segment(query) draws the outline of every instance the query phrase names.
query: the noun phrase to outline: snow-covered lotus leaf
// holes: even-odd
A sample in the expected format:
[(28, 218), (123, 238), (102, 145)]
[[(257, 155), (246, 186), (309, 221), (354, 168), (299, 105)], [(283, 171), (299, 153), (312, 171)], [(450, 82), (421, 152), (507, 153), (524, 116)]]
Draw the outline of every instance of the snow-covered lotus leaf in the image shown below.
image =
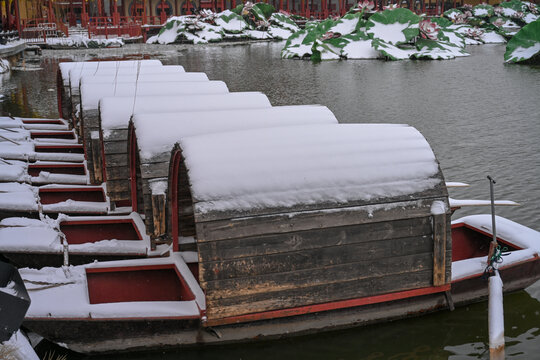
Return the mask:
[(421, 37), (425, 39), (428, 39), (435, 40), (438, 38), (438, 34), (440, 29), (438, 25), (437, 24), (430, 21), (429, 19), (426, 19), (419, 22), (419, 29)]
[(408, 9), (399, 8), (392, 10), (385, 10), (382, 12), (373, 14), (369, 19), (366, 25), (366, 32), (372, 39), (379, 39), (386, 43), (394, 44), (394, 45), (407, 43), (415, 37), (419, 35), (418, 25), (421, 18)]
[(312, 55), (312, 48), (314, 43), (314, 39), (310, 41), (305, 41), (307, 36), (309, 35), (309, 30), (303, 29), (293, 34), (288, 38), (286, 43), (281, 53), (281, 57), (286, 59), (301, 58)]
[(523, 16), (522, 21), (526, 23), (527, 24), (531, 23), (535, 21), (540, 18), (540, 15), (537, 15), (532, 13), (528, 13)]
[(362, 12), (357, 13), (353, 13), (347, 14), (338, 20), (334, 22), (334, 24), (327, 30), (334, 33), (338, 33), (342, 35), (345, 35), (357, 32), (361, 26), (365, 26), (365, 22), (362, 18)]
[(380, 52), (384, 56), (391, 60), (400, 60), (409, 59), (411, 55), (417, 51), (415, 49), (407, 48), (401, 48), (396, 45), (389, 43), (375, 37), (372, 41), (373, 48)]
[(441, 29), (438, 34), (438, 40), (441, 41), (452, 44), (453, 45), (461, 48), (465, 48), (466, 44), (466, 42), (464, 36), (458, 32), (455, 31), (450, 29)]
[(214, 20), (217, 25), (222, 27), (224, 31), (232, 33), (240, 33), (247, 28), (248, 28), (248, 24), (244, 21), (243, 17), (229, 10), (225, 10), (217, 15)]
[(280, 13), (273, 13), (269, 19), (271, 23), (275, 24), (280, 27), (288, 30), (292, 32), (296, 32), (300, 30), (300, 29), (296, 23), (292, 20), (291, 20), (290, 16)]
[(203, 25), (202, 29), (198, 30), (194, 32), (188, 31), (187, 30), (181, 33), (180, 36), (184, 36), (188, 41), (193, 41), (194, 44), (199, 44), (204, 43), (221, 41), (223, 38), (223, 32), (221, 27), (212, 25), (206, 23), (202, 23)]
[(280, 40), (286, 40), (294, 33), (288, 29), (283, 28), (278, 26), (271, 26), (268, 28), (268, 32), (272, 37), (272, 38)]
[(272, 38), (271, 34), (267, 31), (251, 30), (246, 30), (245, 29), (244, 34), (251, 39), (257, 40), (261, 40), (272, 39)]
[(528, 6), (524, 3), (522, 1), (516, 0), (513, 0), (509, 1), (505, 1), (500, 3), (499, 6), (504, 9), (511, 9), (517, 12), (521, 12), (526, 11), (528, 10)]
[(254, 4), (252, 8), (252, 13), (256, 18), (258, 20), (266, 20), (270, 18), (272, 14), (276, 12), (275, 8), (271, 5), (263, 2), (259, 2), (259, 3)]
[(450, 9), (444, 12), (443, 15), (447, 18), (453, 21), (455, 21), (459, 16), (463, 16), (464, 15), (463, 12), (457, 9), (453, 8), (454, 9)]
[(476, 6), (475, 6), (472, 11), (475, 17), (490, 17), (494, 15), (494, 10), (492, 6), (488, 4), (480, 4)]
[(186, 30), (186, 26), (183, 20), (176, 18), (172, 19), (171, 17), (167, 22), (160, 30), (160, 32), (155, 36), (148, 40), (148, 43), (166, 44), (170, 44), (175, 42), (181, 33), (182, 33)]
[(430, 19), (431, 21), (432, 22), (437, 24), (440, 28), (444, 28), (449, 26), (453, 24), (451, 21), (446, 18), (442, 17), (435, 17)]
[(469, 54), (465, 52), (462, 48), (449, 43), (442, 42), (426, 39), (418, 39), (415, 45), (418, 51), (411, 55), (411, 58), (422, 59), (431, 59), (435, 60), (452, 59), (459, 56), (468, 56)]
[(497, 32), (491, 30), (487, 30), (481, 35), (481, 39), (483, 43), (487, 44), (506, 43), (506, 39), (501, 35)]
[(312, 51), (311, 60), (316, 62), (320, 61), (329, 60), (336, 60), (340, 59), (340, 54), (339, 56), (340, 49), (332, 46), (320, 40), (316, 40), (313, 47)]
[(358, 32), (360, 33), (346, 35), (341, 37), (328, 40), (327, 42), (332, 44), (336, 48), (341, 48), (341, 56), (348, 59), (375, 59), (381, 57), (381, 53), (374, 49), (372, 45), (372, 40), (366, 33)]
[(508, 41), (504, 58), (506, 62), (521, 62), (530, 60), (531, 61), (538, 61), (540, 57), (540, 19), (524, 26), (520, 31), (515, 34), (513, 38)]

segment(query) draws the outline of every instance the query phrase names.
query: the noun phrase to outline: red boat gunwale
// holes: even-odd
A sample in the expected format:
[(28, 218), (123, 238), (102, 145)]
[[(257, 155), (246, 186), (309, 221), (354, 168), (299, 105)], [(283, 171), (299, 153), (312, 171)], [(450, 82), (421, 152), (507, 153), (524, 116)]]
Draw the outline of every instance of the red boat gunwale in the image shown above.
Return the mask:
[(106, 197), (102, 187), (69, 187), (67, 188), (39, 188), (39, 195), (42, 204), (45, 205), (62, 202), (70, 199), (75, 201), (106, 202)]
[(79, 164), (65, 164), (60, 163), (56, 164), (28, 164), (28, 174), (31, 176), (39, 176), (40, 172), (44, 171), (47, 172), (56, 174), (77, 175), (86, 175), (85, 165), (81, 163)]
[(120, 267), (94, 268), (86, 268), (89, 302), (93, 304), (121, 302), (160, 301), (190, 301), (195, 300), (195, 296), (174, 264), (166, 264), (164, 265), (130, 266)]
[(84, 149), (82, 144), (65, 144), (60, 145), (35, 145), (34, 152), (41, 153), (57, 153), (84, 154)]
[(57, 125), (65, 125), (65, 124), (62, 120), (58, 119), (21, 119), (22, 123), (25, 124), (38, 124)]
[(75, 244), (94, 243), (103, 240), (144, 240), (133, 219), (99, 219), (97, 220), (65, 220), (60, 223), (60, 229), (66, 237), (68, 244)]
[(75, 139), (75, 134), (71, 131), (31, 131), (31, 137), (32, 139), (43, 138), (49, 138), (68, 139)]

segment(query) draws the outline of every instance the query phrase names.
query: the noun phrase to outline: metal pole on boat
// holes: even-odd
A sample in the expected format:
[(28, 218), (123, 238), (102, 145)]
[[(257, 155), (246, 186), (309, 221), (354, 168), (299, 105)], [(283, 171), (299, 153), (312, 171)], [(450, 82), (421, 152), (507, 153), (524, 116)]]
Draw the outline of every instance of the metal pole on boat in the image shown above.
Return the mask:
[(69, 254), (68, 243), (65, 234), (62, 232), (60, 232), (61, 240), (63, 251), (63, 266), (68, 267), (69, 265)]
[(504, 360), (505, 356), (504, 325), (503, 290), (503, 284), (497, 266), (497, 260), (493, 257), (498, 256), (495, 213), (494, 190), (495, 181), (491, 176), (487, 176), (490, 183), (491, 209), (492, 219), (492, 240), (488, 257), (488, 266), (493, 266), (494, 275), (489, 277), (488, 322), (490, 356), (490, 360)]

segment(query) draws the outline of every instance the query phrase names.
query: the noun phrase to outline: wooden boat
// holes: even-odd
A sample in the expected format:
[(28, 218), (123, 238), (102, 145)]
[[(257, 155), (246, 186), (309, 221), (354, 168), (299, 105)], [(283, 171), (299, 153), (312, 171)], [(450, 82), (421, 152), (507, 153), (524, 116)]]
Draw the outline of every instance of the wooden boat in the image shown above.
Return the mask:
[[(25, 325), (45, 337), (80, 352), (96, 352), (258, 340), (343, 328), (417, 315), (481, 299), (487, 295), (487, 284), (481, 280), (486, 258), (481, 248), (490, 241), (487, 217), (476, 216), (451, 224), (448, 197), (443, 177), (432, 151), (421, 135), (411, 127), (391, 125), (328, 124), (254, 129), (181, 138), (171, 156), (167, 229), (176, 252), (165, 258), (94, 264), (74, 268), (68, 273), (52, 269), (57, 275), (29, 270), (21, 274), (29, 286), (45, 276), (53, 287), (31, 289), (32, 303)], [(500, 270), (508, 291), (517, 290), (540, 278), (540, 233), (498, 217), (499, 238), (511, 249)], [(149, 274), (167, 268), (176, 285), (165, 285), (165, 276)], [(58, 296), (68, 297), (77, 296), (76, 301), (56, 306)], [(182, 244), (194, 240), (196, 252), (185, 251)]]

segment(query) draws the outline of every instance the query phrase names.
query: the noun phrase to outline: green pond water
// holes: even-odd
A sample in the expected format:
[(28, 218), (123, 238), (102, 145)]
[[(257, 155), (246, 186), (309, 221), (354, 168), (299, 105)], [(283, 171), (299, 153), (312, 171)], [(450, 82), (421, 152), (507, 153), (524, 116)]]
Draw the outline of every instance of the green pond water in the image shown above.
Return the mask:
[[(181, 64), (189, 71), (204, 71), (213, 80), (224, 80), (232, 91), (261, 91), (268, 96), (273, 105), (320, 104), (329, 106), (340, 122), (407, 123), (419, 129), (433, 147), (447, 181), (462, 181), (470, 184), (470, 188), (449, 190), (452, 198), (489, 199), (488, 173), (497, 180), (495, 191), (497, 199), (508, 199), (520, 202), (520, 207), (497, 207), (498, 214), (540, 231), (540, 66), (503, 64), (504, 45), (469, 46), (467, 50), (472, 56), (448, 61), (338, 61), (315, 64), (305, 61), (281, 60), (279, 54), (283, 43), (255, 43), (247, 45), (189, 46), (127, 46), (121, 49), (107, 50), (44, 51), (43, 57), (35, 61), (29, 58), (24, 61), (25, 70), (0, 76), (0, 111), (18, 116), (56, 117), (56, 69), (60, 60), (79, 61), (94, 58), (158, 58), (165, 64)], [(487, 302), (457, 309), (453, 312), (445, 311), (416, 318), (336, 332), (267, 342), (160, 352), (105, 355), (91, 359), (404, 359), (488, 359), (487, 330)], [(540, 282), (523, 291), (505, 296), (506, 356), (510, 359), (540, 359)], [(453, 217), (489, 212), (489, 208), (461, 209)], [(69, 359), (86, 358), (70, 355)]]

